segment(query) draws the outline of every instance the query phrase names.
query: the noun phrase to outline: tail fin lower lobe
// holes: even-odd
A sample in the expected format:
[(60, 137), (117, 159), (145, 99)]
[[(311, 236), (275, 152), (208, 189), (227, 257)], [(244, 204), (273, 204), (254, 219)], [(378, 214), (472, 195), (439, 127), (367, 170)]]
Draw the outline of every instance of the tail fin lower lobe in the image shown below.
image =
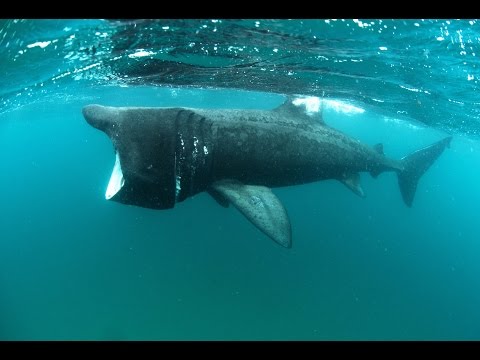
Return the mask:
[(421, 177), (442, 153), (447, 146), (449, 148), (452, 137), (448, 137), (426, 147), (416, 151), (402, 158), (401, 160), (402, 169), (397, 171), (399, 185), (404, 202), (409, 207), (411, 207), (413, 202), (418, 182)]

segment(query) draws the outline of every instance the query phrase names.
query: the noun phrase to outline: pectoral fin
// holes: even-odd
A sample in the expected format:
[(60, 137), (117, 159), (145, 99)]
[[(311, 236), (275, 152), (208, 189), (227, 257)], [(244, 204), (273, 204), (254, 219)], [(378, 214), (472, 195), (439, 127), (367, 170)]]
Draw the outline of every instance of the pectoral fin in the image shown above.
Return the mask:
[(225, 208), (228, 208), (229, 206), (229, 200), (218, 191), (213, 188), (212, 188), (208, 190), (208, 194), (221, 206)]
[(262, 186), (245, 185), (235, 180), (224, 180), (213, 183), (212, 189), (217, 192), (231, 203), (252, 223), (259, 229), (279, 244), (287, 248), (291, 248), (291, 227), (287, 213), (284, 207), (280, 201), (269, 188)]

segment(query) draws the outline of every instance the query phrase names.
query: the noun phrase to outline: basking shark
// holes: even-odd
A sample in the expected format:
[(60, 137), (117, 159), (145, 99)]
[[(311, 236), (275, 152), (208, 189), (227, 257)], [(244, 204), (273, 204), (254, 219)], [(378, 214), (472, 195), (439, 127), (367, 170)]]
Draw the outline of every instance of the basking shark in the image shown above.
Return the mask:
[(110, 107), (98, 105), (88, 105), (83, 108), (83, 115), (89, 124), (107, 134), (113, 143), (116, 156), (114, 168), (105, 194), (106, 198), (120, 203), (155, 209), (169, 209), (188, 198), (201, 192), (208, 192), (221, 206), (228, 207), (231, 203), (258, 228), (277, 243), (287, 248), (291, 248), (291, 226), (286, 209), (270, 188), (296, 185), (328, 179), (335, 179), (343, 183), (356, 194), (363, 197), (364, 193), (360, 185), (359, 172), (368, 172), (374, 177), (385, 171), (396, 172), (401, 193), (405, 204), (410, 207), (420, 178), (451, 142), (450, 136), (397, 160), (385, 157), (382, 144), (370, 147), (325, 124), (320, 113), (311, 114), (289, 98), (282, 105), (271, 110), (123, 107)]

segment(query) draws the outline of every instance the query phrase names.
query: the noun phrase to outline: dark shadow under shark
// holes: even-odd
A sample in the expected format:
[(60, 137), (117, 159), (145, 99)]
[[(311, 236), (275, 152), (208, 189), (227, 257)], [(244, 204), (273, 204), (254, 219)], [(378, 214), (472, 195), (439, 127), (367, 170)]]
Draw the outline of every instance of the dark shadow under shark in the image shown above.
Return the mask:
[(83, 115), (89, 124), (107, 134), (113, 143), (116, 153), (116, 160), (106, 193), (106, 198), (125, 204), (155, 209), (169, 209), (187, 198), (204, 191), (208, 192), (221, 206), (228, 207), (231, 203), (258, 228), (283, 247), (291, 247), (291, 227), (286, 209), (269, 188), (294, 185), (329, 179), (337, 179), (358, 195), (363, 197), (363, 191), (359, 183), (359, 172), (368, 172), (375, 177), (385, 171), (397, 172), (402, 197), (408, 207), (412, 204), (419, 179), (450, 143), (452, 137), (448, 137), (398, 160), (386, 158), (381, 143), (372, 148), (326, 125), (321, 118), (321, 113), (308, 115), (303, 106), (297, 106), (289, 98), (284, 104), (270, 111), (258, 110), (174, 108), (108, 107), (97, 105), (88, 105), (83, 108)]

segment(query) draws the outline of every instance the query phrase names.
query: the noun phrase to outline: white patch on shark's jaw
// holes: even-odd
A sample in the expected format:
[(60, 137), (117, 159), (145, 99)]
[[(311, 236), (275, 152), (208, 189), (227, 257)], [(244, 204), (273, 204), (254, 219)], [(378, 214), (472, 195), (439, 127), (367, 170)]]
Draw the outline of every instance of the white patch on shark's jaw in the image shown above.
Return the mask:
[(111, 199), (114, 195), (118, 193), (123, 186), (125, 181), (123, 175), (121, 167), (120, 160), (118, 152), (116, 152), (116, 158), (114, 167), (109, 181), (105, 195), (105, 197), (107, 200)]

